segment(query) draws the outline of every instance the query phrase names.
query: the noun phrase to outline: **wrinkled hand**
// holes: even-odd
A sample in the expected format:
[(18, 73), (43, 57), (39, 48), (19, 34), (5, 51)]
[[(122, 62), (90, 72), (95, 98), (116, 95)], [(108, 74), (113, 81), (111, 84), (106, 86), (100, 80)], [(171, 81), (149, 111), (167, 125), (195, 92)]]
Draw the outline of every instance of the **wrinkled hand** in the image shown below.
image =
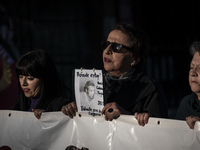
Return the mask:
[(116, 119), (122, 114), (130, 114), (130, 113), (126, 111), (115, 102), (111, 102), (113, 103), (107, 103), (104, 107), (101, 113), (105, 115), (105, 120), (110, 121), (114, 120), (112, 119)]
[(194, 116), (188, 116), (190, 117), (186, 117), (186, 121), (190, 129), (194, 129), (194, 126), (196, 121), (200, 121), (200, 117)]
[(137, 113), (137, 111), (134, 115), (134, 117), (138, 120), (138, 124), (141, 126), (145, 126), (146, 123), (147, 125), (150, 115), (149, 113)]
[(68, 104), (63, 106), (62, 107), (61, 111), (66, 115), (70, 117), (70, 118), (74, 118), (72, 117), (76, 116), (76, 112), (78, 111), (77, 106), (75, 102), (72, 102)]
[(40, 120), (42, 113), (43, 112), (45, 111), (41, 109), (32, 109), (32, 112), (34, 112), (34, 114), (38, 120), (39, 118)]

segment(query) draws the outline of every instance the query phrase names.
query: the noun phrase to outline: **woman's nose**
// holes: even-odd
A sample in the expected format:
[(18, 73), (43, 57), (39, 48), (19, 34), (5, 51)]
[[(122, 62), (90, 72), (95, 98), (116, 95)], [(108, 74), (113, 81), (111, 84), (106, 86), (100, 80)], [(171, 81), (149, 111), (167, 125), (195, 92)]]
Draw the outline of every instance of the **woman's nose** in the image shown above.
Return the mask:
[(193, 76), (197, 76), (197, 74), (196, 69), (192, 69), (190, 72), (190, 75)]
[(112, 48), (110, 44), (104, 51), (107, 55), (108, 54), (112, 52)]
[(27, 85), (27, 78), (24, 76), (21, 81), (23, 86)]

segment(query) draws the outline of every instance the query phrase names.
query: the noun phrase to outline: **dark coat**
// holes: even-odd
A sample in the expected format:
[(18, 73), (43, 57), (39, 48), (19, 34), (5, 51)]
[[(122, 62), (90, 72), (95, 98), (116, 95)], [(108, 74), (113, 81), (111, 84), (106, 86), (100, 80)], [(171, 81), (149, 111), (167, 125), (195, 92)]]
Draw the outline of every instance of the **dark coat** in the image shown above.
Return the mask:
[[(60, 111), (61, 111), (62, 106), (67, 104), (69, 103), (69, 99), (62, 97), (57, 97), (55, 98), (47, 103), (45, 104), (44, 102), (41, 108), (34, 108), (37, 109), (42, 109), (46, 111), (44, 112)], [(18, 99), (16, 104), (13, 109), (14, 110), (24, 111), (28, 111), (28, 110), (30, 107), (30, 100), (28, 100), (29, 102), (25, 105), (26, 104), (21, 104), (23, 103), (22, 100)]]
[(191, 94), (192, 95), (188, 95), (183, 98), (180, 103), (176, 114), (175, 119), (182, 120), (186, 120), (186, 117), (191, 116), (196, 116), (200, 117), (200, 102), (197, 96), (193, 91)]
[(116, 87), (114, 88), (109, 88), (108, 84), (104, 85), (106, 86), (104, 93), (105, 100), (104, 101), (105, 104), (111, 102), (115, 102), (129, 112), (134, 115), (135, 112), (141, 113), (143, 112), (147, 112), (151, 114), (152, 116), (157, 117), (167, 118), (168, 116), (167, 108), (166, 103), (166, 99), (164, 95), (163, 91), (160, 85), (156, 82), (147, 76), (145, 76), (142, 72), (134, 71), (134, 73), (128, 78), (122, 82), (117, 82), (113, 83), (113, 87)]

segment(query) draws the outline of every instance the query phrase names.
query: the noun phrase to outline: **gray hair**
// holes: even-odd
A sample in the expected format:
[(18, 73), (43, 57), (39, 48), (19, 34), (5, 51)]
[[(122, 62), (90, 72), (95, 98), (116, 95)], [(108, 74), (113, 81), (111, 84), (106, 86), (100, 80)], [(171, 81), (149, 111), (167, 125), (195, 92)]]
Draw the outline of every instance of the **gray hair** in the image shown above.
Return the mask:
[(197, 40), (193, 41), (193, 42), (190, 47), (190, 53), (193, 57), (194, 55), (197, 51), (200, 55), (200, 40)]

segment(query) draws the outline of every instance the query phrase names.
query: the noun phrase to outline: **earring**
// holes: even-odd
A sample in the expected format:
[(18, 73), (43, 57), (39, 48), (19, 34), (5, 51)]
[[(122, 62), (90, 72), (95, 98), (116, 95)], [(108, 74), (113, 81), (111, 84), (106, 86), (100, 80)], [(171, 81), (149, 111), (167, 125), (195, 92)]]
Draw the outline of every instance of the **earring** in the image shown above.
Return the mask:
[(135, 62), (133, 62), (132, 61), (131, 66), (134, 66)]

